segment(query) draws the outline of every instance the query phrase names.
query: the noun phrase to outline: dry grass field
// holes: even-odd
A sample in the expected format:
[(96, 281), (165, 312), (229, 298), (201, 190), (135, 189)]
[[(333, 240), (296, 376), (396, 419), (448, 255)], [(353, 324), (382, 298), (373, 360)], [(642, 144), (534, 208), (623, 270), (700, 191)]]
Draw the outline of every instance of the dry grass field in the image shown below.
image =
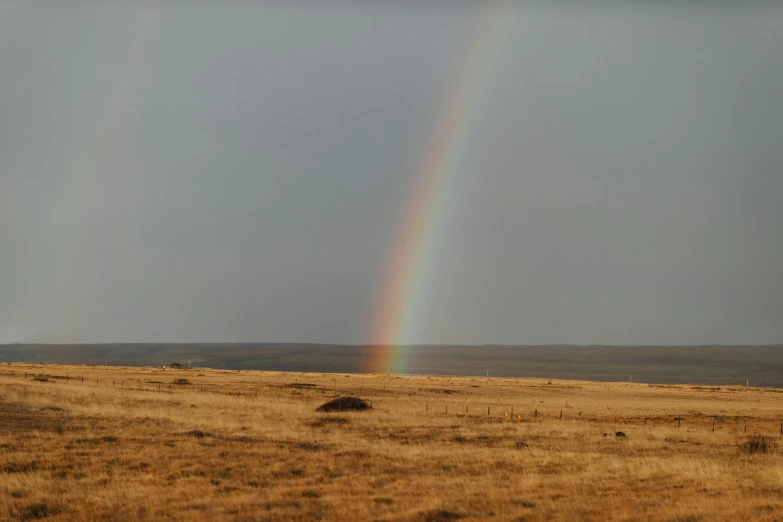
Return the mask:
[[(783, 410), (783, 391), (740, 387), (664, 386), (643, 384), (431, 376), (347, 375), (115, 367), (0, 364), (0, 520), (400, 520), (423, 521), (480, 520), (783, 520), (783, 452), (780, 447), (754, 453), (742, 450), (750, 435), (763, 434), (772, 445), (779, 440)], [(316, 407), (339, 396), (356, 396), (372, 403), (372, 408), (361, 412), (318, 413)]]

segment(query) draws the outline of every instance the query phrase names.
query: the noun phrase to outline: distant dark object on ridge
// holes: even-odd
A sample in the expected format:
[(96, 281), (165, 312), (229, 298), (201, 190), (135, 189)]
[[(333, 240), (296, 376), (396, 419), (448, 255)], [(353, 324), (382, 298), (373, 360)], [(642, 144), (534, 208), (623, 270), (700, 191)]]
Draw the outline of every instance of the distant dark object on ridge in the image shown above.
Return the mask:
[(370, 404), (366, 401), (355, 397), (340, 397), (324, 404), (317, 408), (316, 411), (326, 412), (339, 411), (363, 411), (371, 408)]
[(168, 366), (171, 368), (182, 368), (183, 366), (183, 365), (177, 362), (173, 362)]
[(626, 436), (625, 432), (619, 431), (617, 432), (616, 433), (616, 438), (625, 438)]

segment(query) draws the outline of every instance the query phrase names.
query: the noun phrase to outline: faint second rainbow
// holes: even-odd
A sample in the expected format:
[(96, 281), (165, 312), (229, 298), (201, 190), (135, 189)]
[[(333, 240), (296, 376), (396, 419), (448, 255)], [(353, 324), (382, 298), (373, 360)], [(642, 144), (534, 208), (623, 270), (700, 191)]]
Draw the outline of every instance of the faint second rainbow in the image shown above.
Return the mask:
[(364, 370), (375, 373), (390, 371), (405, 372), (408, 366), (411, 344), (417, 342), (416, 331), (420, 318), (422, 300), (427, 288), (447, 204), (447, 189), (459, 167), (462, 151), (472, 135), (471, 130), (487, 90), (487, 85), (492, 78), (492, 64), (502, 47), (512, 16), (513, 0), (482, 3), (482, 14), (471, 41), (462, 57), (457, 73), (444, 92), (444, 103), (439, 109), (431, 138), (422, 154), (398, 228), (376, 312), (371, 338), (372, 345)]
[[(135, 144), (138, 113), (137, 107), (141, 102), (142, 91), (141, 86), (145, 67), (150, 55), (150, 44), (157, 33), (164, 9), (158, 0), (148, 0), (134, 4), (135, 16), (119, 18), (120, 27), (128, 26), (128, 33), (119, 30), (118, 35), (128, 34), (127, 49), (119, 65), (118, 73), (109, 83), (110, 89), (96, 92), (92, 113), (85, 114), (90, 130), (73, 153), (73, 161), (64, 169), (55, 202), (49, 210), (45, 234), (47, 244), (51, 247), (50, 270), (44, 286), (46, 295), (35, 330), (38, 334), (63, 330), (63, 313), (67, 313), (68, 295), (72, 288), (77, 288), (91, 277), (80, 268), (89, 225), (102, 220), (95, 212), (95, 205), (86, 200), (84, 195), (95, 185), (113, 176), (112, 166), (124, 160), (119, 154)], [(80, 339), (79, 332), (73, 332), (74, 337), (59, 338), (58, 342), (72, 342)]]

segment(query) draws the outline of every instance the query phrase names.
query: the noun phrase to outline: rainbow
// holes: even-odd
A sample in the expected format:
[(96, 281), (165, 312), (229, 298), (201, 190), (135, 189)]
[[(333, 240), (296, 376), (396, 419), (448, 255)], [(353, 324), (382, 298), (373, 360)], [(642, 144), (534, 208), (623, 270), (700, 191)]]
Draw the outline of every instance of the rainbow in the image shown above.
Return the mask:
[(471, 41), (461, 58), (456, 76), (449, 84), (443, 97), (445, 103), (439, 108), (431, 137), (421, 157), (399, 225), (380, 294), (375, 323), (371, 335), (371, 346), (365, 364), (365, 370), (372, 373), (391, 371), (404, 373), (408, 367), (411, 345), (416, 342), (416, 328), (419, 322), (422, 301), (425, 294), (448, 204), (448, 188), (460, 167), (461, 154), (487, 90), (486, 85), (493, 76), (491, 69), (500, 51), (512, 17), (513, 0), (486, 2)]

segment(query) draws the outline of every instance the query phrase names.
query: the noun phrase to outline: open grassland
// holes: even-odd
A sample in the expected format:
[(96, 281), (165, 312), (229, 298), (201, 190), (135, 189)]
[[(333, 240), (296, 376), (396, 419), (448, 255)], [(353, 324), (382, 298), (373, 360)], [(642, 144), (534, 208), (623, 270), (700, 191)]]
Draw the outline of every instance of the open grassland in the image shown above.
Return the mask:
[[(775, 445), (783, 418), (783, 393), (779, 390), (749, 388), (431, 376), (359, 375), (16, 364), (0, 365), (0, 520), (421, 520), (783, 520), (783, 453), (779, 447), (752, 454), (740, 450), (750, 434), (763, 434)], [(316, 407), (338, 396), (356, 396), (372, 402), (372, 409), (359, 412), (318, 413)]]

